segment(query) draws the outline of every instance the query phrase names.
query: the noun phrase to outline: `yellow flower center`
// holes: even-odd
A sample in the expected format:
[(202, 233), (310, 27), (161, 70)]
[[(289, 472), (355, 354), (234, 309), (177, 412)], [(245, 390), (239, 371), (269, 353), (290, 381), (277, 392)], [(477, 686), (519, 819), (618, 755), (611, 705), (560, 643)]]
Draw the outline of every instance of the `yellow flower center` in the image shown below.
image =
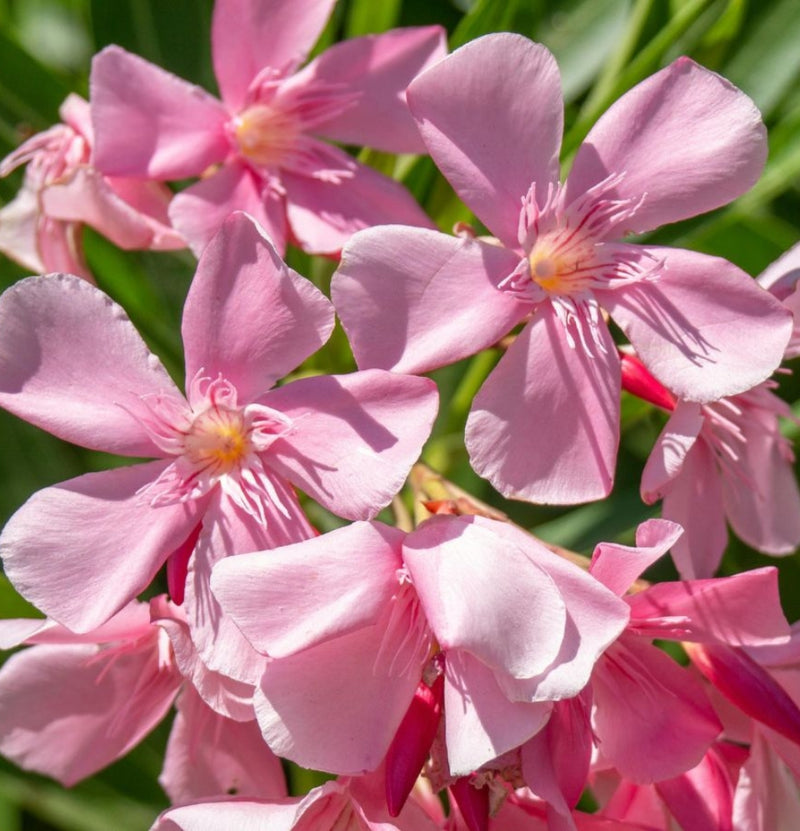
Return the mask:
[(217, 474), (227, 473), (236, 467), (251, 450), (251, 444), (242, 411), (216, 406), (210, 408), (196, 417), (184, 440), (185, 454), (189, 461)]
[(299, 131), (295, 120), (288, 114), (278, 109), (262, 104), (256, 104), (243, 111), (234, 119), (233, 130), (240, 154), (254, 164), (265, 167), (278, 166), (291, 152), (295, 146)]
[(589, 240), (583, 239), (567, 231), (560, 230), (542, 237), (536, 242), (528, 257), (531, 279), (550, 294), (569, 295), (588, 287), (592, 284), (593, 268), (595, 261), (595, 245)]

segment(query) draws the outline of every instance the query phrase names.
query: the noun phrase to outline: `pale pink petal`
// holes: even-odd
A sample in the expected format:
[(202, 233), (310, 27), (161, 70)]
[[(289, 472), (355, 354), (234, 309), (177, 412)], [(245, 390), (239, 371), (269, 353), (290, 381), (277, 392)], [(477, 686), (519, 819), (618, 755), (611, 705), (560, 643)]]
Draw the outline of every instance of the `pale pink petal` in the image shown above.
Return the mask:
[(694, 402), (678, 401), (674, 411), (658, 437), (643, 470), (641, 484), (642, 499), (648, 504), (652, 504), (662, 498), (672, 481), (679, 474), (687, 454), (694, 445), (704, 421), (699, 404)]
[(631, 257), (662, 263), (662, 270), (655, 281), (646, 280), (628, 285), (618, 290), (597, 292), (598, 300), (625, 332), (644, 364), (677, 397), (693, 401), (707, 402), (748, 390), (768, 377), (780, 363), (792, 329), (791, 315), (767, 292), (759, 287), (752, 278), (725, 260), (685, 250), (636, 246), (624, 246)]
[(158, 359), (151, 354), (119, 305), (89, 283), (67, 274), (22, 279), (0, 297), (0, 406), (63, 439), (91, 448), (133, 456), (153, 456), (162, 455), (134, 414), (146, 412), (142, 397), (157, 393), (183, 401), (182, 397)]
[(632, 637), (627, 637), (611, 647), (597, 665), (592, 680), (595, 706), (594, 727), (602, 756), (616, 766), (623, 775), (638, 783), (646, 783), (676, 776), (699, 763), (711, 743), (721, 730), (721, 726), (701, 688), (692, 675), (655, 646)]
[(76, 632), (86, 632), (99, 626), (146, 588), (170, 552), (176, 548), (197, 524), (203, 506), (197, 502), (152, 508), (146, 496), (139, 493), (162, 472), (167, 463), (159, 461), (85, 475), (36, 492), (10, 519), (0, 537), (0, 545), (5, 573), (20, 593), (49, 616)]
[(69, 179), (47, 187), (42, 194), (43, 210), (52, 217), (64, 221), (83, 221), (123, 249), (144, 249), (149, 247), (154, 235), (151, 222), (125, 202), (113, 191), (105, 177), (91, 167), (79, 167)]
[(524, 743), (547, 723), (552, 707), (552, 702), (510, 702), (499, 686), (491, 670), (464, 650), (454, 650), (447, 653), (445, 665), (445, 731), (450, 772), (453, 776), (467, 775), (486, 763)]
[(37, 230), (40, 213), (38, 198), (38, 189), (24, 183), (15, 198), (0, 209), (0, 252), (34, 273), (42, 273), (48, 270), (42, 261), (38, 246)]
[(69, 275), (77, 275), (90, 284), (94, 284), (94, 278), (86, 263), (82, 245), (82, 225), (71, 222), (62, 222), (41, 214), (36, 228), (38, 252), (41, 256), (45, 272), (58, 272)]
[(224, 165), (212, 174), (175, 195), (170, 205), (169, 216), (174, 225), (186, 239), (194, 254), (199, 257), (207, 245), (233, 211), (244, 211), (251, 215), (265, 230), (272, 243), (281, 255), (285, 250), (287, 233), (286, 212), (283, 196), (265, 184), (263, 180), (241, 162), (234, 160)]
[(245, 722), (254, 720), (253, 697), (254, 685), (242, 682), (211, 670), (202, 662), (194, 644), (189, 624), (182, 608), (170, 602), (163, 595), (151, 600), (152, 621), (167, 633), (175, 663), (180, 672), (191, 684), (196, 692), (209, 708), (222, 717), (239, 722)]
[[(403, 545), (403, 557), (430, 625), (443, 650), (463, 649), (499, 674), (509, 674), (516, 678), (529, 678), (540, 673), (550, 665), (559, 652), (567, 619), (565, 603), (549, 574), (528, 556), (526, 548), (533, 546), (526, 540), (511, 540), (494, 529), (503, 523), (487, 520), (479, 524), (467, 517), (441, 516), (431, 518), (408, 536)], [(486, 573), (492, 575), (490, 582), (485, 579)]]
[(734, 828), (743, 831), (793, 831), (800, 812), (800, 797), (796, 779), (767, 741), (757, 733), (751, 749), (751, 758), (745, 763), (736, 787), (733, 810)]
[(594, 550), (589, 571), (598, 580), (619, 596), (623, 596), (644, 571), (672, 547), (683, 532), (682, 528), (675, 523), (664, 520), (652, 519), (639, 525), (636, 532), (636, 547), (631, 547), (613, 543), (599, 543)]
[(224, 494), (217, 490), (204, 518), (203, 528), (188, 570), (184, 608), (199, 657), (209, 669), (247, 684), (256, 684), (264, 669), (264, 657), (255, 651), (229, 616), (224, 613), (210, 587), (211, 573), (215, 564), (225, 557), (273, 548), (306, 539), (315, 534), (289, 486), (276, 478), (272, 483), (287, 515), (274, 508), (269, 512), (267, 525), (263, 526), (251, 516), (243, 512)]
[[(569, 698), (579, 693), (589, 681), (593, 666), (606, 647), (621, 635), (629, 619), (629, 606), (605, 587), (594, 575), (589, 575), (575, 565), (549, 551), (521, 529), (511, 524), (477, 516), (471, 519), (478, 527), (489, 530), (509, 544), (524, 552), (529, 561), (543, 570), (552, 580), (566, 606), (567, 617), (558, 653), (550, 665), (539, 674), (524, 680), (511, 680), (498, 675), (498, 682), (509, 697), (515, 700), (541, 700)], [(505, 630), (498, 627), (497, 631), (516, 632), (520, 629), (510, 626)]]
[(0, 649), (5, 650), (14, 648), (26, 642), (33, 643), (32, 639), (37, 633), (46, 632), (53, 628), (63, 631), (68, 631), (53, 622), (43, 618), (26, 619), (0, 619)]
[(91, 119), (91, 110), (89, 102), (75, 93), (69, 93), (59, 107), (59, 116), (62, 121), (87, 140), (90, 146), (93, 142), (93, 137)]
[(94, 57), (90, 81), (92, 112), (95, 141), (92, 164), (105, 175), (163, 179), (180, 179), (201, 174), (208, 166), (222, 161), (230, 150), (224, 127), (230, 116), (220, 102), (202, 89), (116, 46), (109, 46)]
[(563, 325), (549, 306), (542, 305), (531, 322), (519, 334), (475, 398), (466, 428), (465, 441), (474, 470), (493, 484), (506, 497), (548, 504), (572, 504), (602, 498), (611, 491), (619, 436), (620, 367), (615, 346), (602, 320), (596, 329), (602, 347), (590, 358), (580, 342), (573, 346), (568, 343)]
[(248, 88), (261, 70), (268, 67), (278, 75), (289, 74), (304, 60), (322, 31), (336, 0), (293, 0), (288, 4), (283, 0), (219, 0), (215, 5), (212, 26), (212, 52), (214, 68), (223, 99), (233, 111), (244, 105)]
[(219, 831), (223, 828), (237, 829), (235, 831), (264, 831), (265, 827), (272, 831), (292, 831), (296, 830), (297, 805), (300, 799), (296, 798), (267, 803), (244, 799), (238, 800), (228, 797), (213, 801), (200, 802), (169, 809), (159, 816), (149, 831)]
[(280, 761), (267, 747), (255, 720), (239, 722), (224, 718), (208, 708), (190, 686), (185, 686), (178, 701), (178, 712), (172, 728), (159, 781), (173, 804), (224, 795), (266, 799), (279, 799), (287, 796), (287, 788)]
[(187, 244), (181, 235), (172, 227), (168, 211), (174, 193), (164, 184), (159, 182), (126, 177), (107, 177), (107, 181), (113, 192), (147, 220), (153, 236), (148, 247), (153, 250), (172, 250), (185, 248)]
[(178, 689), (180, 679), (174, 671), (159, 668), (154, 642), (152, 647), (103, 651), (92, 645), (40, 645), (20, 652), (8, 659), (0, 672), (0, 752), (24, 768), (46, 774), (69, 786), (108, 765), (135, 745), (164, 717)]
[(211, 379), (220, 375), (235, 386), (240, 406), (251, 402), (325, 343), (333, 329), (334, 313), (332, 305), (312, 283), (287, 267), (252, 217), (238, 212), (227, 220), (202, 255), (184, 307), (182, 330), (186, 359), (186, 377), (192, 379), (200, 372)]
[(780, 300), (785, 300), (787, 296), (793, 292), (800, 277), (800, 243), (793, 246), (765, 269), (756, 279), (763, 288), (767, 289)]
[(568, 192), (576, 198), (614, 173), (623, 175), (608, 197), (642, 202), (632, 219), (626, 220), (624, 231), (644, 231), (723, 206), (750, 188), (760, 176), (767, 156), (766, 131), (757, 108), (750, 99), (728, 81), (683, 56), (664, 69), (647, 78), (620, 98), (595, 124), (577, 155), (568, 180)]
[(497, 288), (498, 283), (511, 274), (519, 263), (519, 256), (510, 250), (469, 238), (452, 237), (426, 229), (390, 225), (358, 232), (346, 245), (331, 287), (332, 297), (360, 368), (377, 367), (418, 374), (459, 360), (492, 345), (511, 330), (530, 310), (530, 305)]
[(265, 739), (275, 753), (306, 767), (333, 772), (355, 774), (375, 769), (380, 763), (413, 698), (427, 653), (427, 644), (406, 636), (413, 623), (408, 616), (387, 634), (387, 624), (392, 610), (388, 608), (387, 613), (376, 625), (362, 628), (287, 657), (274, 660), (268, 664), (255, 698), (257, 716)]
[(726, 546), (728, 538), (722, 499), (721, 483), (712, 452), (704, 440), (697, 442), (685, 458), (680, 474), (674, 478), (663, 500), (661, 515), (679, 524), (684, 528), (684, 535), (672, 546), (672, 556), (681, 578), (686, 580), (711, 577), (717, 570)]
[(424, 378), (400, 375), (380, 370), (366, 370), (348, 375), (315, 377), (299, 380), (270, 392), (259, 400), (292, 419), (292, 429), (272, 444), (264, 458), (267, 464), (336, 514), (351, 519), (371, 519), (398, 492), (429, 435), (438, 404), (438, 396), (434, 382)]
[[(775, 639), (788, 639), (791, 630), (781, 609), (776, 568), (768, 567), (716, 579), (658, 583), (630, 597), (631, 623), (637, 632), (646, 636), (691, 641), (725, 643), (734, 646), (774, 645)], [(670, 618), (675, 618), (674, 630), (670, 631)]]
[(413, 119), (408, 111), (405, 99), (405, 88), (422, 70), (444, 57), (447, 49), (444, 30), (437, 26), (410, 27), (352, 39), (335, 44), (314, 60), (291, 80), (292, 86), (299, 84), (311, 90), (342, 89), (344, 95), (354, 97), (352, 103), (343, 112), (320, 124), (313, 132), (345, 144), (365, 145), (394, 153), (425, 153), (426, 149)]
[(494, 234), (510, 247), (517, 247), (518, 225), (523, 198), (534, 181), (543, 199), (549, 186), (558, 181), (558, 156), (562, 133), (563, 109), (559, 71), (549, 50), (517, 34), (503, 33), (484, 36), (467, 44), (419, 76), (408, 88), (408, 102), (432, 157), (462, 199)]
[(798, 284), (800, 280), (800, 243), (797, 243), (763, 271), (757, 278), (757, 282), (780, 300), (787, 309), (792, 313), (794, 323), (792, 335), (784, 359), (790, 359), (800, 355), (800, 288)]
[(401, 224), (433, 228), (433, 223), (408, 191), (398, 182), (355, 160), (331, 146), (325, 150), (326, 157), (332, 157), (344, 173), (331, 178), (325, 176), (325, 170), (304, 174), (282, 171), (281, 178), (286, 189), (287, 213), (292, 234), (302, 249), (310, 253), (321, 254), (338, 254), (355, 231), (376, 225)]
[(400, 585), (396, 572), (402, 567), (400, 551), (404, 533), (379, 523), (356, 523), (303, 542), (267, 551), (221, 560), (212, 574), (212, 589), (225, 611), (257, 650), (272, 657), (283, 657), (365, 626), (374, 625), (383, 614)]
[(723, 503), (729, 523), (739, 537), (749, 545), (764, 553), (775, 555), (787, 555), (793, 553), (800, 543), (800, 493), (794, 471), (793, 458), (786, 446), (773, 413), (746, 410), (746, 437), (735, 472), (722, 478)]

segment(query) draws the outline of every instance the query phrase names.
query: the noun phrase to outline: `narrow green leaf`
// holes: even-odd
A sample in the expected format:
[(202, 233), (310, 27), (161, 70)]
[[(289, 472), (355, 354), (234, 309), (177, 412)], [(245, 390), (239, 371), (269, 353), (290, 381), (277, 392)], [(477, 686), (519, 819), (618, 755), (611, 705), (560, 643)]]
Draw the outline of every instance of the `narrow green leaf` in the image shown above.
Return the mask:
[(379, 3), (375, 3), (374, 0), (351, 0), (345, 24), (345, 33), (348, 38), (374, 33), (379, 33), (395, 27), (398, 21), (402, 4), (401, 0), (383, 0)]

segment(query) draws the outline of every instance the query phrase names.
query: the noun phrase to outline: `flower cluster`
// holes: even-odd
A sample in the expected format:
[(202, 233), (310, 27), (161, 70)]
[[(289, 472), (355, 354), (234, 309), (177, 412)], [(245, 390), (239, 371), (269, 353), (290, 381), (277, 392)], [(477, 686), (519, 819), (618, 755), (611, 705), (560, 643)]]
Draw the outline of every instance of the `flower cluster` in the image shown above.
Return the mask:
[[(797, 247), (755, 280), (725, 259), (629, 238), (725, 205), (754, 185), (766, 160), (766, 131), (747, 95), (689, 58), (679, 58), (627, 92), (593, 126), (561, 179), (562, 94), (556, 61), (545, 47), (514, 33), (485, 35), (446, 55), (443, 30), (426, 26), (344, 41), (306, 62), (335, 0), (215, 0), (211, 50), (221, 99), (118, 47), (107, 47), (93, 59), (89, 101), (68, 97), (60, 124), (29, 139), (0, 165), (0, 175), (27, 164), (22, 191), (0, 214), (1, 249), (40, 275), (19, 280), (0, 297), (0, 407), (68, 442), (133, 461), (41, 489), (14, 513), (0, 535), (3, 573), (46, 618), (0, 620), (0, 647), (20, 649), (0, 668), (0, 754), (71, 786), (129, 752), (176, 706), (160, 782), (172, 805), (153, 821), (152, 831), (240, 828), (310, 831), (516, 831), (596, 829), (767, 831), (800, 810), (800, 632), (782, 613), (774, 566), (717, 577), (730, 526), (741, 539), (768, 555), (789, 555), (800, 543), (800, 504), (791, 446), (778, 421), (793, 419), (772, 375), (797, 353)], [(472, 401), (463, 438), (471, 467), (508, 499), (565, 506), (608, 497), (614, 483), (622, 390), (669, 414), (641, 474), (641, 498), (662, 504), (662, 516), (639, 523), (632, 545), (598, 541), (590, 559), (550, 545), (418, 462), (441, 404), (430, 372), (491, 348), (503, 353)], [(83, 224), (124, 248), (189, 248), (199, 261), (183, 307), (184, 393), (115, 301), (94, 284), (79, 243)], [(429, 156), (486, 231), (439, 232), (408, 191), (332, 142)], [(325, 376), (305, 362), (330, 339), (339, 315), (358, 370)], [(330, 297), (283, 260), (289, 245), (336, 260)], [(337, 777), (290, 796), (283, 771), (287, 762)], [(645, 581), (642, 574), (671, 551), (680, 580)], [(313, 517), (339, 517), (324, 534)]]

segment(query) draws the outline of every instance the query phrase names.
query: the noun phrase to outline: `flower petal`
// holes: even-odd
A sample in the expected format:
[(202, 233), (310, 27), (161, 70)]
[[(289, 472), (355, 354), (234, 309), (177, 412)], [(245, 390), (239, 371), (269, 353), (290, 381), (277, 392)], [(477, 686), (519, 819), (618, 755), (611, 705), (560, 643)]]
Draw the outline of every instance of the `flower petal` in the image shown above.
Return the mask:
[(0, 752), (24, 768), (51, 776), (69, 787), (103, 768), (135, 746), (164, 717), (174, 698), (181, 680), (174, 671), (159, 669), (156, 651), (151, 647), (104, 651), (88, 645), (42, 645), (32, 647), (10, 657), (0, 672)]
[[(333, 147), (325, 149), (326, 164), (317, 171), (311, 170), (298, 173), (283, 170), (281, 175), (287, 194), (287, 214), (292, 233), (302, 248), (311, 254), (338, 254), (354, 232), (364, 228), (395, 223), (423, 227), (432, 227), (432, 222), (407, 189), (398, 182), (355, 160)], [(337, 174), (326, 177), (326, 169), (331, 159), (336, 162)]]
[(42, 490), (32, 496), (11, 518), (0, 536), (0, 550), (6, 575), (22, 595), (46, 614), (76, 632), (86, 632), (99, 626), (147, 587), (170, 552), (179, 546), (197, 523), (204, 504), (198, 502), (152, 507), (140, 490), (152, 483), (167, 465), (158, 461), (85, 475)]
[(466, 426), (465, 440), (475, 472), (488, 479), (506, 497), (548, 504), (573, 504), (606, 497), (612, 487), (619, 434), (620, 368), (615, 346), (602, 320), (597, 329), (603, 351), (590, 358), (580, 343), (569, 345), (563, 326), (549, 306), (542, 305), (516, 339), (476, 396)]
[(566, 622), (566, 607), (559, 591), (547, 572), (530, 558), (518, 539), (511, 540), (496, 529), (501, 523), (489, 520), (479, 523), (468, 517), (441, 516), (431, 518), (408, 536), (403, 545), (403, 557), (431, 627), (444, 650), (463, 649), (499, 674), (508, 674), (515, 678), (530, 678), (547, 668), (559, 652)]
[(210, 587), (212, 568), (222, 559), (236, 555), (269, 549), (306, 539), (315, 534), (287, 483), (277, 480), (272, 483), (280, 497), (288, 517), (273, 507), (267, 513), (267, 523), (264, 527), (255, 519), (241, 510), (218, 487), (205, 515), (203, 526), (194, 554), (189, 563), (184, 608), (198, 655), (208, 669), (247, 684), (255, 685), (264, 669), (264, 658), (254, 650), (230, 617), (223, 612)]
[(687, 455), (695, 444), (704, 422), (700, 405), (694, 402), (678, 401), (674, 411), (658, 437), (643, 470), (641, 484), (641, 497), (648, 504), (652, 504), (662, 498), (664, 494), (681, 470)]
[(623, 775), (637, 783), (647, 783), (676, 776), (698, 764), (722, 728), (702, 689), (692, 675), (655, 646), (632, 637), (627, 637), (611, 647), (597, 666), (592, 680), (595, 706), (594, 729), (602, 756), (616, 766)]
[(453, 237), (425, 229), (395, 226), (360, 231), (347, 243), (332, 283), (332, 297), (360, 368), (377, 367), (418, 374), (448, 364), (493, 345), (527, 314), (531, 307), (497, 288), (497, 284), (514, 271), (520, 257), (509, 250), (470, 238)]
[(760, 176), (767, 156), (766, 131), (757, 108), (747, 96), (722, 77), (703, 68), (684, 56), (629, 90), (597, 121), (579, 150), (568, 179), (568, 192), (573, 199), (613, 174), (623, 174), (608, 198), (643, 200), (623, 231), (645, 231), (723, 206), (750, 188)]
[(399, 375), (381, 370), (366, 370), (348, 375), (305, 378), (271, 391), (260, 400), (264, 403), (292, 419), (294, 428), (273, 443), (264, 457), (267, 464), (336, 514), (351, 519), (371, 519), (399, 491), (429, 434), (437, 410), (438, 396), (434, 382), (424, 378)]
[(552, 710), (552, 702), (510, 702), (499, 686), (491, 670), (463, 649), (448, 652), (445, 665), (445, 731), (449, 768), (452, 776), (467, 775), (486, 763), (524, 743), (545, 726)]
[[(658, 583), (630, 597), (631, 625), (640, 634), (653, 637), (743, 646), (774, 645), (778, 639), (788, 640), (790, 633), (789, 625), (781, 609), (776, 568), (766, 567), (722, 578), (713, 579)], [(669, 624), (669, 618), (677, 618), (679, 622), (672, 633), (664, 624)], [(656, 624), (652, 629), (648, 625), (650, 619)]]
[(717, 570), (728, 540), (722, 497), (721, 483), (712, 452), (705, 441), (698, 441), (687, 455), (679, 475), (675, 477), (663, 499), (662, 516), (682, 526), (685, 534), (672, 546), (672, 557), (681, 578), (686, 580), (711, 577)]
[(211, 378), (221, 375), (235, 386), (240, 404), (251, 402), (325, 343), (333, 329), (334, 313), (332, 305), (313, 284), (287, 267), (254, 219), (246, 214), (236, 213), (228, 219), (203, 253), (185, 304), (182, 329), (186, 358), (186, 375), (189, 380), (199, 372)]
[(206, 246), (222, 226), (227, 217), (234, 211), (244, 211), (254, 218), (265, 230), (270, 240), (280, 255), (285, 251), (287, 232), (286, 210), (283, 197), (264, 183), (259, 177), (241, 162), (229, 161), (207, 178), (202, 179), (174, 196), (169, 209), (169, 215), (173, 224), (186, 239), (194, 254), (199, 258)]
[(662, 556), (681, 536), (683, 529), (676, 523), (661, 519), (650, 519), (639, 525), (636, 532), (636, 547), (630, 547), (615, 543), (600, 542), (594, 549), (589, 570), (594, 577), (620, 597), (624, 595), (635, 581), (646, 569)]
[(677, 397), (693, 401), (707, 402), (748, 390), (768, 377), (781, 362), (792, 328), (791, 316), (774, 297), (759, 287), (753, 279), (726, 260), (680, 249), (625, 246), (630, 257), (664, 264), (657, 280), (637, 282), (613, 291), (597, 291), (598, 300), (624, 331), (644, 364)]
[(432, 157), (462, 199), (494, 234), (510, 247), (516, 247), (522, 199), (534, 181), (542, 194), (558, 180), (558, 156), (562, 134), (563, 108), (558, 68), (548, 49), (514, 33), (490, 34), (472, 41), (420, 75), (408, 88), (408, 102)]
[(282, 0), (218, 0), (215, 5), (212, 26), (212, 53), (214, 69), (224, 101), (233, 111), (243, 107), (249, 87), (261, 70), (268, 68), (278, 75), (289, 74), (305, 59), (322, 31), (335, 4), (335, 0), (295, 0), (289, 5)]
[(281, 658), (362, 627), (374, 625), (383, 614), (400, 585), (396, 572), (402, 567), (400, 548), (404, 533), (381, 524), (360, 522), (296, 544), (222, 560), (217, 565), (212, 576), (212, 589), (225, 611), (257, 650), (272, 657)]
[(730, 475), (722, 478), (723, 505), (730, 524), (738, 536), (749, 545), (762, 552), (774, 555), (787, 555), (793, 553), (800, 543), (800, 495), (793, 465), (793, 456), (787, 449), (774, 414), (759, 410), (745, 410), (749, 417), (745, 424), (746, 436), (737, 465), (742, 475)]
[[(385, 616), (375, 625), (361, 628), (287, 657), (269, 662), (255, 697), (257, 716), (265, 739), (275, 753), (305, 767), (337, 773), (357, 774), (378, 768), (410, 704), (419, 681), (427, 650), (420, 652), (418, 643), (404, 643), (399, 653), (397, 644), (389, 645), (390, 661), (388, 666), (380, 657), (385, 647), (387, 620)], [(399, 626), (398, 635), (404, 634)]]
[(173, 803), (182, 803), (223, 795), (268, 799), (280, 799), (287, 796), (287, 787), (280, 761), (267, 747), (255, 720), (239, 722), (222, 717), (207, 707), (190, 685), (186, 685), (178, 701), (177, 714), (170, 734), (159, 782)]
[(169, 180), (199, 175), (208, 167), (223, 160), (230, 149), (224, 128), (230, 116), (220, 102), (202, 89), (116, 46), (108, 46), (93, 58), (90, 82), (93, 124), (95, 140), (93, 163), (103, 174)]
[(365, 145), (394, 153), (425, 153), (426, 149), (405, 102), (405, 91), (409, 83), (424, 69), (444, 57), (447, 49), (444, 29), (438, 26), (404, 28), (336, 43), (314, 60), (291, 80), (292, 85), (302, 85), (310, 90), (343, 89), (355, 99), (343, 112), (320, 124), (314, 131), (330, 139), (346, 144)]
[(120, 306), (86, 281), (70, 275), (53, 275), (20, 280), (0, 297), (0, 406), (59, 437), (90, 448), (134, 456), (162, 456), (135, 415), (147, 413), (142, 398), (156, 393), (183, 403), (182, 396), (157, 358), (151, 354)]

